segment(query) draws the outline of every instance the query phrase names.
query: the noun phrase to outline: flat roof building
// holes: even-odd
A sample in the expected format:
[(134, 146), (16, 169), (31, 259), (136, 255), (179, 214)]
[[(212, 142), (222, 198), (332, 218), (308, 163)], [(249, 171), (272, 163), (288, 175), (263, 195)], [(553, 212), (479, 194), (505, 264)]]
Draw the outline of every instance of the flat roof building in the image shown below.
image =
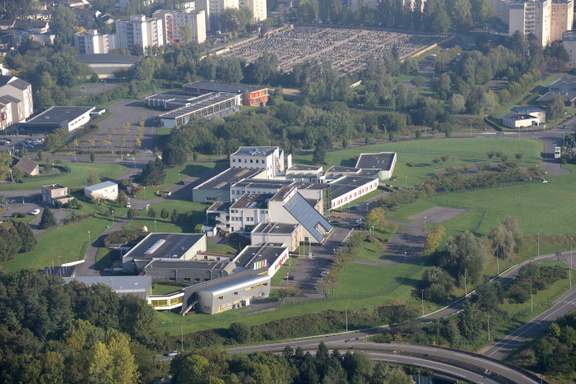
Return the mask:
[(268, 88), (264, 88), (242, 85), (221, 83), (217, 82), (200, 81), (183, 85), (183, 92), (192, 95), (198, 95), (215, 92), (233, 93), (241, 96), (242, 105), (251, 106), (264, 105), (268, 102), (269, 94)]
[(148, 276), (77, 276), (73, 277), (63, 277), (63, 279), (67, 284), (75, 280), (87, 286), (90, 286), (96, 284), (101, 284), (109, 286), (110, 288), (120, 296), (133, 295), (142, 298), (146, 300), (152, 291), (152, 279)]
[(95, 110), (95, 107), (54, 106), (31, 119), (27, 122), (18, 124), (20, 132), (28, 134), (35, 133), (47, 133), (52, 132), (59, 128), (64, 128), (70, 132), (87, 124), (91, 119), (91, 112)]
[(224, 202), (230, 202), (230, 190), (232, 185), (237, 182), (244, 179), (248, 179), (253, 177), (262, 171), (257, 169), (233, 168), (228, 168), (222, 172), (193, 188), (192, 195), (192, 200), (195, 202), (200, 202), (202, 203), (219, 201)]
[(195, 120), (202, 119), (207, 119), (213, 117), (224, 117), (235, 113), (240, 110), (240, 101), (239, 96), (229, 93), (218, 93), (214, 92), (200, 96), (190, 100), (186, 105), (163, 114), (158, 117), (160, 125), (167, 128), (175, 128)]
[(397, 156), (395, 152), (382, 152), (378, 153), (364, 153), (360, 154), (355, 166), (356, 168), (369, 169), (380, 169), (379, 178), (382, 180), (386, 180), (391, 178), (393, 174), (397, 159)]
[(265, 171), (267, 178), (272, 179), (285, 170), (285, 165), (284, 150), (276, 146), (241, 146), (237, 151), (230, 155), (230, 168), (240, 168), (259, 169)]
[(141, 57), (135, 55), (113, 54), (90, 54), (78, 55), (74, 57), (76, 61), (88, 65), (92, 71), (96, 73), (100, 79), (116, 78), (116, 72), (122, 70), (128, 70), (132, 68), (140, 61)]

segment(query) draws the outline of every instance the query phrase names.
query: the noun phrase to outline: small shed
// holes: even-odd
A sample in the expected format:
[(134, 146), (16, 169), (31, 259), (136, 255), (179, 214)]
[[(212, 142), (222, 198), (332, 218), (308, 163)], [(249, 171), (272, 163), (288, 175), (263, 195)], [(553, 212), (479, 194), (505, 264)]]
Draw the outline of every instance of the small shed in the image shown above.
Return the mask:
[(117, 200), (118, 196), (118, 184), (114, 182), (110, 181), (106, 181), (101, 183), (90, 186), (84, 188), (84, 193), (86, 197), (96, 199)]

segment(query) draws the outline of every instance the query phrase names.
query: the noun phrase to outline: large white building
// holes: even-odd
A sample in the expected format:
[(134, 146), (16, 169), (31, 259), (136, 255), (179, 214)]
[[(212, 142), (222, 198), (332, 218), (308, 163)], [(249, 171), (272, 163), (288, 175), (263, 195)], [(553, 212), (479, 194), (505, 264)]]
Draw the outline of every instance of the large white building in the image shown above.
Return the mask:
[(96, 30), (85, 30), (74, 35), (74, 44), (81, 54), (104, 54), (108, 53), (110, 48), (109, 41), (109, 35), (107, 34), (100, 33)]
[(552, 0), (532, 0), (528, 1), (511, 3), (509, 7), (509, 34), (512, 35), (518, 30), (526, 35), (533, 33), (543, 45), (547, 45), (551, 42), (550, 37), (550, 27), (552, 4)]
[(239, 8), (249, 8), (253, 15), (252, 22), (258, 22), (267, 19), (267, 5), (266, 0), (239, 0)]
[(147, 18), (143, 15), (137, 15), (135, 16), (131, 16), (129, 20), (120, 20), (116, 21), (116, 48), (134, 50), (138, 45), (144, 49), (155, 46), (163, 46), (164, 44), (163, 28), (161, 19)]
[(274, 178), (279, 173), (285, 171), (284, 156), (284, 150), (273, 146), (260, 146), (256, 147), (241, 147), (234, 153), (230, 155), (230, 168), (260, 169), (266, 172), (266, 177), (270, 179)]
[(31, 84), (15, 76), (8, 75), (6, 76), (0, 76), (0, 128), (4, 129), (11, 124), (24, 121), (33, 114), (33, 106), (32, 89)]
[(197, 11), (194, 9), (189, 8), (184, 10), (159, 10), (153, 13), (153, 18), (162, 20), (163, 27), (164, 43), (167, 44), (171, 44), (177, 42), (183, 42), (185, 38), (184, 30), (189, 26), (191, 34), (191, 42), (202, 43), (206, 40), (206, 12), (203, 10)]
[(509, 26), (509, 35), (513, 35), (516, 31), (520, 31), (527, 35), (533, 33), (544, 46), (549, 44), (553, 41), (562, 39), (562, 34), (566, 31), (571, 30), (573, 24), (574, 0), (491, 0), (491, 3), (494, 7), (498, 18)]

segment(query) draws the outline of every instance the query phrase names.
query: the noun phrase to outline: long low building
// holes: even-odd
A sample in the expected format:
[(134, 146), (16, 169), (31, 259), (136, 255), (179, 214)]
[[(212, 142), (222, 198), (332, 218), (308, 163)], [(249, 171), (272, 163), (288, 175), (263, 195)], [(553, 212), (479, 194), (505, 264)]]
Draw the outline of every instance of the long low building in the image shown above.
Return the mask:
[(199, 95), (214, 92), (224, 92), (237, 94), (241, 96), (242, 104), (248, 106), (266, 105), (269, 97), (269, 92), (268, 88), (264, 88), (242, 85), (230, 84), (215, 82), (200, 81), (192, 83), (186, 84), (183, 87), (183, 92), (190, 95)]
[(192, 99), (188, 105), (178, 108), (166, 113), (162, 114), (158, 117), (159, 121), (159, 125), (168, 128), (175, 128), (195, 120), (201, 119), (205, 119), (217, 116), (222, 117), (228, 116), (239, 111), (241, 104), (240, 96), (229, 93), (211, 93)]
[(19, 129), (21, 133), (31, 134), (32, 133), (50, 133), (59, 128), (64, 128), (70, 132), (87, 124), (91, 119), (91, 112), (95, 110), (95, 107), (83, 107), (61, 106), (54, 106), (24, 123), (19, 123)]

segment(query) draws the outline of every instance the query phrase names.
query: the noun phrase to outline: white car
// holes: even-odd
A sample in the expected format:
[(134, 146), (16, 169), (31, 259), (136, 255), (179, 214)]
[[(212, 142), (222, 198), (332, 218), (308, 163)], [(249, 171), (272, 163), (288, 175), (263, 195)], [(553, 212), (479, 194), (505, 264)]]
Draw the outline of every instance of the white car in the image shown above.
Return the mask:
[(179, 353), (179, 352), (175, 350), (175, 351), (170, 352), (166, 355), (169, 357), (174, 357), (178, 355)]
[(125, 156), (125, 160), (130, 161), (134, 161), (135, 159), (134, 157), (130, 156), (126, 157)]
[(323, 271), (319, 274), (322, 276), (325, 276), (329, 274), (329, 272), (327, 271)]
[(129, 202), (127, 202), (125, 207), (127, 208), (131, 208), (131, 203)]
[(34, 209), (31, 213), (32, 215), (36, 215), (40, 214), (41, 210), (39, 209)]

